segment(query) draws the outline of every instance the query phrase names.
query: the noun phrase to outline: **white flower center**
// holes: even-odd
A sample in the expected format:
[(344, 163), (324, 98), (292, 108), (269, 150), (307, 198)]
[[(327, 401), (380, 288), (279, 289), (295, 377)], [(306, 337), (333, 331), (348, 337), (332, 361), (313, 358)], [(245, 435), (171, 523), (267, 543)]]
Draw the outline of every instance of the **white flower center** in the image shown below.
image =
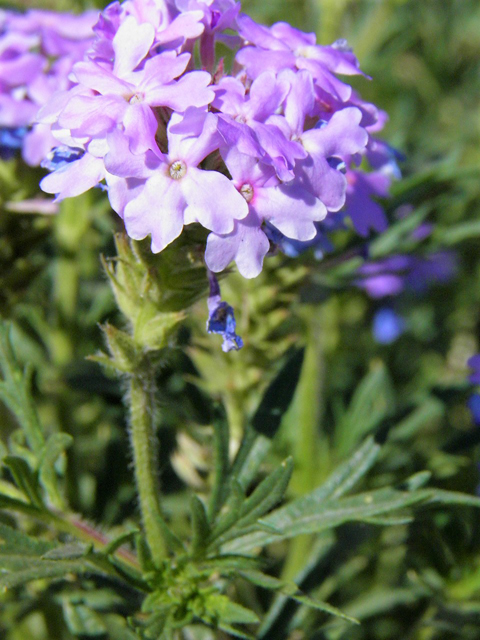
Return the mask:
[(172, 179), (178, 180), (184, 177), (187, 171), (187, 166), (182, 160), (178, 160), (171, 163), (169, 167), (169, 174)]
[(246, 201), (248, 204), (252, 199), (254, 194), (254, 190), (252, 186), (253, 185), (247, 184), (242, 185), (242, 186), (239, 191)]
[(143, 102), (144, 98), (144, 95), (140, 93), (137, 93), (132, 96), (131, 96), (129, 100), (129, 104), (133, 105), (136, 104)]
[(309, 58), (314, 57), (317, 47), (312, 45), (308, 46), (309, 45), (306, 46), (297, 48), (294, 53), (298, 56), (300, 57)]

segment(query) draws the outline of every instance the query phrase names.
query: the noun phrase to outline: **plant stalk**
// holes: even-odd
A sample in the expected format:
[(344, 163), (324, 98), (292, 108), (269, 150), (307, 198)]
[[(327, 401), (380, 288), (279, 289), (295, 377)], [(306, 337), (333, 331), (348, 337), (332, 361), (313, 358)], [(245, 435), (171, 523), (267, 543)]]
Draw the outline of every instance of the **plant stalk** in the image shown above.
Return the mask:
[(130, 435), (133, 452), (135, 477), (138, 492), (141, 515), (147, 542), (154, 562), (158, 567), (166, 555), (166, 548), (163, 533), (165, 525), (159, 499), (160, 493), (157, 450), (157, 445), (155, 437), (155, 404), (152, 380), (146, 372), (144, 375), (135, 374), (131, 375), (129, 393), (131, 422), (130, 427)]

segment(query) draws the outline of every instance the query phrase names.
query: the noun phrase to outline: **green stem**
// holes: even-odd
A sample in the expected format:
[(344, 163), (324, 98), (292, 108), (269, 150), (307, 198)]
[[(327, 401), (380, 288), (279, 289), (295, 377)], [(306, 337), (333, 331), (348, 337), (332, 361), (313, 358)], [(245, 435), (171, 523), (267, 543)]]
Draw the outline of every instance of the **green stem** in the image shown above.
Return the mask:
[(133, 374), (130, 379), (130, 403), (131, 425), (130, 433), (134, 459), (135, 476), (139, 499), (141, 515), (147, 542), (151, 552), (154, 563), (159, 566), (165, 557), (166, 551), (163, 533), (165, 526), (159, 499), (160, 492), (157, 453), (157, 444), (155, 438), (155, 425), (154, 420), (155, 406), (153, 386), (148, 374), (138, 375)]

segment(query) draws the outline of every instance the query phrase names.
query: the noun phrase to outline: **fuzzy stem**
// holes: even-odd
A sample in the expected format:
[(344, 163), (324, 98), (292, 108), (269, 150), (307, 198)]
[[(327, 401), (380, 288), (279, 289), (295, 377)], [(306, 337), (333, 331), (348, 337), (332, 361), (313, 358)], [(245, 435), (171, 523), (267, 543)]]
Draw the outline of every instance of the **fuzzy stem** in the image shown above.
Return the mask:
[(158, 566), (165, 557), (166, 551), (162, 528), (165, 526), (159, 499), (160, 490), (159, 490), (157, 450), (155, 438), (155, 425), (154, 421), (155, 405), (153, 390), (148, 374), (142, 376), (133, 374), (130, 379), (130, 405), (131, 425), (130, 434), (134, 460), (135, 478), (138, 492), (141, 515), (147, 542), (151, 552), (153, 561)]

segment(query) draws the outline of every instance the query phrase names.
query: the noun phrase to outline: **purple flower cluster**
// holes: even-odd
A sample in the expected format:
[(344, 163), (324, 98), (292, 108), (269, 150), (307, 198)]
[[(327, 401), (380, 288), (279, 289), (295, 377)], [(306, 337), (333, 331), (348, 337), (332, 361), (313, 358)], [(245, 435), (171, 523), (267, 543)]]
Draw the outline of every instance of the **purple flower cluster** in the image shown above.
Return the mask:
[(440, 284), (448, 282), (454, 275), (457, 269), (457, 262), (455, 254), (449, 251), (437, 251), (425, 256), (410, 255), (404, 254), (393, 255), (384, 259), (364, 264), (358, 270), (359, 277), (355, 284), (366, 292), (371, 298), (380, 299), (389, 296), (397, 296), (405, 290), (418, 294), (424, 294), (432, 284)]
[[(42, 180), (42, 189), (60, 199), (77, 195), (100, 184), (106, 186), (111, 205), (123, 219), (128, 236), (139, 240), (151, 235), (152, 251), (159, 252), (181, 234), (184, 224), (199, 223), (209, 231), (205, 259), (210, 271), (221, 272), (234, 260), (243, 277), (257, 277), (272, 244), (310, 242), (317, 236), (320, 220), (327, 224), (346, 215), (339, 211), (345, 206), (356, 230), (363, 235), (386, 228), (384, 213), (371, 197), (386, 195), (392, 175), (392, 150), (371, 136), (384, 125), (385, 115), (373, 105), (365, 102), (338, 75), (360, 75), (359, 64), (344, 40), (329, 46), (316, 45), (315, 35), (299, 31), (282, 22), (266, 28), (240, 12), (240, 3), (233, 0), (127, 0), (108, 5), (94, 28), (96, 38), (83, 59), (74, 64), (70, 77), (75, 84), (57, 92), (39, 112), (40, 125), (50, 127), (58, 145), (43, 164), (53, 172)], [(229, 74), (217, 49), (234, 50), (233, 66)], [(364, 173), (365, 157), (372, 170)]]
[(58, 142), (51, 134), (49, 125), (36, 123), (36, 113), (58, 89), (67, 89), (72, 85), (68, 77), (74, 63), (82, 59), (87, 49), (91, 46), (94, 35), (92, 29), (98, 18), (98, 12), (91, 11), (79, 16), (36, 10), (32, 10), (24, 14), (0, 10), (0, 156), (7, 157), (20, 148), (24, 159), (31, 166), (39, 165), (45, 157)]

